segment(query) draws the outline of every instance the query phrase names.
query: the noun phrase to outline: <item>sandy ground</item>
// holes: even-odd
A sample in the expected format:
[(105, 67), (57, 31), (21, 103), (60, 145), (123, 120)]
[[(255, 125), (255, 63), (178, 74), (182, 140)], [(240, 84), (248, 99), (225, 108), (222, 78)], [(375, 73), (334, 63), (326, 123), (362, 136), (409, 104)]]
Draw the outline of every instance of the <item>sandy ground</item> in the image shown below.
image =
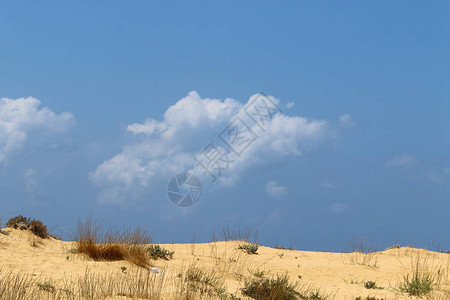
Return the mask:
[[(439, 274), (441, 283), (438, 289), (448, 289), (448, 272), (450, 264), (450, 254), (439, 253), (406, 247), (386, 250), (372, 254), (352, 253), (330, 253), (275, 249), (261, 246), (256, 255), (250, 255), (236, 249), (239, 242), (230, 241), (202, 244), (167, 244), (162, 246), (175, 252), (173, 259), (168, 261), (162, 260), (155, 261), (154, 266), (166, 272), (166, 276), (175, 276), (192, 264), (224, 275), (228, 292), (235, 293), (242, 298), (239, 292), (246, 277), (250, 278), (255, 271), (263, 271), (266, 277), (288, 274), (290, 280), (299, 282), (303, 285), (313, 286), (329, 294), (329, 299), (354, 299), (359, 296), (363, 298), (370, 296), (382, 299), (412, 299), (396, 290), (398, 284), (406, 274), (411, 272), (412, 263), (419, 257), (423, 264), (423, 268)], [(51, 278), (54, 282), (76, 276), (82, 276), (88, 271), (99, 274), (122, 273), (121, 267), (125, 265), (130, 272), (137, 268), (126, 261), (108, 262), (96, 262), (72, 251), (74, 242), (66, 242), (52, 239), (39, 241), (38, 245), (32, 246), (36, 239), (27, 231), (4, 229), (11, 232), (8, 236), (0, 235), (0, 268), (2, 272), (10, 270), (19, 271), (43, 278)], [(376, 285), (384, 288), (377, 290), (364, 288), (364, 281), (376, 281)], [(438, 299), (450, 299), (442, 296)]]

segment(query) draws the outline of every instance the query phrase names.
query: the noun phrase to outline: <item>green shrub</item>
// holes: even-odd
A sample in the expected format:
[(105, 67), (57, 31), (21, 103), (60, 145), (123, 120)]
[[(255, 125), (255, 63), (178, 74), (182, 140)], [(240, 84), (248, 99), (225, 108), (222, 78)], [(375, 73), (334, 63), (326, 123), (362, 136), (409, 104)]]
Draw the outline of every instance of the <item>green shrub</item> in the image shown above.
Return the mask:
[(300, 287), (298, 282), (290, 283), (287, 275), (282, 276), (278, 276), (275, 278), (271, 278), (257, 277), (250, 281), (246, 281), (244, 288), (240, 289), (243, 295), (257, 300), (272, 300), (276, 299), (291, 300), (324, 300), (328, 298), (328, 296), (324, 294), (319, 290), (308, 287)]
[(256, 278), (253, 280), (246, 282), (244, 288), (241, 289), (243, 295), (247, 296), (254, 299), (260, 300), (281, 299), (288, 300), (305, 299), (302, 295), (297, 289), (297, 284), (290, 284), (287, 275), (279, 277), (273, 278)]
[(162, 258), (163, 259), (168, 260), (173, 258), (174, 251), (170, 251), (157, 245), (151, 245), (148, 249), (149, 254), (152, 259), (157, 260), (158, 258)]
[(376, 282), (372, 281), (366, 281), (368, 282), (364, 282), (364, 287), (367, 289), (383, 289), (382, 287), (378, 287), (376, 284)]
[[(433, 290), (433, 286), (436, 280), (435, 275), (429, 269), (428, 265), (427, 258), (424, 258), (419, 255), (416, 259), (412, 261), (412, 272), (404, 276), (402, 282), (398, 286), (398, 291), (407, 293), (411, 296), (416, 296), (420, 297), (429, 293)], [(439, 270), (437, 273), (439, 277)]]
[(56, 292), (56, 288), (51, 284), (53, 283), (46, 281), (48, 282), (41, 283), (37, 283), (37, 285), (39, 288), (39, 289), (50, 293), (54, 293)]
[(258, 251), (259, 245), (255, 243), (253, 244), (242, 244), (238, 245), (238, 249), (243, 250), (247, 253), (250, 254), (257, 254), (257, 249)]
[(416, 273), (410, 277), (409, 274), (405, 276), (403, 282), (399, 285), (399, 289), (401, 292), (405, 292), (412, 296), (421, 296), (427, 294), (431, 292), (433, 288), (433, 277), (429, 274), (423, 274), (421, 275)]

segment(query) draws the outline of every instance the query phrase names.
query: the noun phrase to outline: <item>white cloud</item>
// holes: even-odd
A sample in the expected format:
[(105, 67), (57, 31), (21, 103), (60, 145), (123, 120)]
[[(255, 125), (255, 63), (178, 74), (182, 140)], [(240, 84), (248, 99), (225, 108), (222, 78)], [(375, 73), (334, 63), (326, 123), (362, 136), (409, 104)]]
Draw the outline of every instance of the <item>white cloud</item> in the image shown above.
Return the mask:
[[(284, 159), (290, 156), (300, 156), (306, 151), (312, 150), (327, 138), (328, 131), (327, 122), (323, 120), (311, 120), (298, 116), (288, 116), (278, 113), (264, 123), (263, 129), (249, 119), (242, 111), (244, 105), (233, 99), (218, 100), (206, 98), (202, 99), (194, 90), (166, 110), (161, 121), (149, 118), (142, 123), (129, 124), (127, 131), (134, 137), (134, 141), (126, 144), (122, 152), (100, 164), (90, 175), (91, 181), (101, 189), (98, 199), (101, 202), (119, 202), (123, 199), (130, 199), (129, 194), (134, 192), (138, 189), (151, 189), (167, 184), (161, 180), (167, 180), (173, 175), (184, 171), (193, 170), (200, 175), (204, 172), (199, 166), (195, 166), (194, 157), (212, 141), (233, 159), (233, 163), (229, 165), (228, 171), (222, 174), (218, 181), (224, 186), (233, 186), (239, 180), (239, 176), (254, 166), (273, 163)], [(238, 156), (231, 152), (218, 136), (236, 116), (240, 116), (258, 137)], [(273, 103), (278, 104), (278, 100), (270, 96), (264, 96)], [(248, 103), (258, 100), (259, 94), (250, 97)]]
[(73, 125), (74, 121), (72, 114), (66, 113), (57, 114), (46, 107), (39, 108), (40, 101), (31, 97), (17, 99), (1, 98), (0, 101), (0, 163), (5, 164), (13, 153), (21, 149), (25, 144), (29, 136), (34, 135), (44, 135), (64, 133)]
[(356, 122), (352, 119), (350, 115), (346, 114), (339, 116), (339, 122), (341, 126), (349, 128), (354, 127), (356, 124)]
[(283, 186), (279, 185), (278, 185), (276, 181), (271, 181), (267, 183), (265, 190), (267, 194), (276, 199), (278, 199), (286, 196), (287, 194), (287, 188)]
[(326, 180), (325, 180), (321, 182), (321, 187), (325, 189), (341, 189), (343, 186), (343, 184), (333, 182)]
[(286, 105), (287, 108), (289, 109), (293, 107), (294, 107), (295, 103), (296, 102), (288, 102)]
[(397, 156), (396, 156), (388, 160), (385, 164), (386, 167), (404, 167), (416, 165), (420, 162), (415, 158), (415, 157), (409, 154), (402, 154)]

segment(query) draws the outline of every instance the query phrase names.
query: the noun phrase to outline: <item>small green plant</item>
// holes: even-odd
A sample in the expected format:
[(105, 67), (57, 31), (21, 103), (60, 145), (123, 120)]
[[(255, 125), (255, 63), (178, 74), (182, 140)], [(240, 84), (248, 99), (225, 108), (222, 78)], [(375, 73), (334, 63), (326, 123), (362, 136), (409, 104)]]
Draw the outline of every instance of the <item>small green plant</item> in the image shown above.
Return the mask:
[(218, 293), (218, 298), (221, 300), (241, 300), (241, 298), (237, 297), (234, 295), (225, 291), (222, 291)]
[(219, 277), (217, 273), (212, 270), (205, 270), (201, 268), (194, 265), (191, 265), (188, 269), (185, 274), (185, 280), (187, 283), (189, 290), (193, 291), (198, 292), (203, 295), (207, 295), (211, 297), (216, 296), (222, 297), (221, 299), (227, 299), (223, 298), (226, 291), (223, 286), (224, 285), (223, 278)]
[(316, 291), (310, 291), (309, 295), (306, 297), (304, 297), (304, 299), (313, 300), (324, 300), (328, 298), (328, 297), (323, 295), (319, 290), (314, 290)]
[(263, 278), (267, 273), (268, 275), (268, 272), (260, 271), (257, 270), (253, 272), (252, 275), (258, 278)]
[(162, 258), (163, 259), (168, 260), (173, 258), (174, 251), (170, 251), (157, 245), (151, 245), (148, 249), (149, 254), (152, 259), (157, 260), (158, 258)]
[(412, 296), (421, 296), (430, 293), (433, 289), (433, 277), (429, 274), (416, 274), (416, 273), (411, 276), (410, 277), (408, 273), (405, 277), (404, 275), (403, 282), (399, 286), (399, 291), (407, 293)]
[(251, 298), (261, 300), (277, 299), (292, 300), (302, 299), (303, 295), (297, 290), (299, 284), (295, 283), (289, 283), (288, 277), (286, 276), (279, 276), (275, 278), (256, 278), (253, 280), (245, 282), (245, 286), (241, 290), (242, 294)]
[(439, 281), (439, 277), (440, 271), (438, 270), (437, 274), (438, 274), (436, 278), (433, 273), (428, 269), (427, 258), (424, 258), (419, 255), (416, 259), (412, 261), (411, 268), (412, 272), (407, 274), (403, 277), (403, 281), (398, 285), (398, 290), (401, 292), (407, 293), (411, 296), (416, 296), (420, 297), (429, 293), (433, 290), (433, 288), (435, 281)]
[(66, 257), (66, 260), (69, 260), (70, 256), (68, 254)]
[(126, 266), (122, 266), (121, 269), (121, 270), (124, 274), (127, 269), (127, 267)]
[(56, 292), (56, 288), (53, 286), (51, 282), (47, 281), (48, 282), (41, 283), (37, 283), (37, 285), (39, 288), (39, 289), (47, 292), (52, 293)]
[(280, 256), (278, 257), (283, 258), (284, 257), (284, 253), (282, 253), (278, 255)]
[(258, 251), (259, 245), (255, 243), (253, 244), (242, 244), (238, 245), (238, 249), (242, 250), (248, 254), (257, 254), (257, 249)]
[(290, 283), (287, 275), (283, 276), (278, 276), (274, 278), (254, 278), (253, 280), (245, 282), (245, 286), (241, 290), (243, 295), (254, 299), (261, 300), (283, 299), (284, 300), (324, 300), (329, 297), (317, 289), (311, 289), (311, 287), (301, 287), (298, 282)]
[(382, 287), (378, 287), (376, 284), (376, 282), (372, 281), (368, 281), (364, 282), (364, 287), (367, 289), (383, 289)]

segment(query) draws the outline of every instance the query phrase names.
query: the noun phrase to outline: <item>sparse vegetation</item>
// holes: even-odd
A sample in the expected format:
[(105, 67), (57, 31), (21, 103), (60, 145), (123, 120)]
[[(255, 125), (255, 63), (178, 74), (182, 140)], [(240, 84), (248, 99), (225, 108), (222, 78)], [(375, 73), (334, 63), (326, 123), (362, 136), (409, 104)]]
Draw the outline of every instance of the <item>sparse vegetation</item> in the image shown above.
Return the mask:
[(45, 239), (49, 237), (50, 235), (47, 229), (47, 228), (41, 221), (37, 220), (31, 220), (29, 227), (29, 230), (35, 235), (41, 238)]
[[(174, 290), (168, 295), (163, 295), (162, 287), (167, 283), (167, 277), (152, 273), (142, 269), (137, 269), (136, 272), (128, 274), (91, 274), (88, 269), (84, 275), (74, 277), (69, 280), (56, 283), (48, 280), (40, 283), (37, 278), (25, 273), (11, 271), (7, 272), (0, 270), (0, 299), (42, 300), (79, 299), (87, 299), (91, 300), (98, 299), (147, 299), (151, 300), (155, 299), (174, 300), (183, 299), (187, 300), (192, 299), (206, 300), (212, 299), (235, 300), (240, 299), (229, 293), (222, 287), (216, 288), (211, 286), (211, 295), (207, 292), (203, 293), (199, 290), (193, 288), (193, 283), (187, 280), (178, 280), (174, 286)], [(203, 284), (195, 283), (196, 287)]]
[(372, 281), (368, 281), (364, 282), (364, 287), (367, 289), (383, 289), (382, 287), (378, 287), (376, 284), (376, 282)]
[(378, 248), (374, 245), (363, 239), (355, 239), (348, 243), (349, 250), (344, 254), (345, 259), (352, 264), (357, 265), (362, 265), (370, 267), (377, 267), (378, 261)]
[(431, 277), (427, 276), (419, 277), (415, 276), (409, 277), (409, 275), (405, 275), (404, 281), (399, 287), (400, 292), (405, 292), (412, 296), (421, 296), (430, 293), (432, 290), (433, 281), (432, 281)]
[(36, 248), (42, 245), (43, 245), (43, 239), (33, 234), (30, 234), (28, 238), (28, 240), (31, 246)]
[(17, 216), (12, 218), (7, 221), (6, 226), (7, 227), (13, 228), (16, 229), (28, 229), (28, 228), (30, 225), (30, 218), (27, 218), (21, 215), (19, 215)]
[(433, 286), (436, 278), (428, 269), (427, 264), (427, 260), (419, 255), (416, 260), (412, 262), (412, 273), (407, 274), (403, 277), (403, 281), (399, 284), (398, 289), (401, 292), (407, 293), (411, 296), (416, 296), (420, 297), (424, 295), (428, 294), (433, 290)]
[(226, 295), (226, 291), (224, 288), (224, 278), (218, 276), (217, 272), (196, 266), (195, 264), (192, 264), (186, 272), (185, 279), (187, 283), (189, 290), (198, 293), (202, 295), (215, 296), (222, 296)]
[(152, 245), (146, 250), (148, 251), (151, 258), (155, 260), (159, 258), (163, 259), (168, 260), (173, 258), (174, 251), (170, 251), (158, 245)]
[(392, 246), (387, 249), (399, 249), (402, 247), (398, 244), (396, 244)]
[(285, 246), (277, 245), (276, 244), (275, 249), (284, 250), (295, 250), (291, 244), (289, 247), (290, 248), (283, 247)]
[(274, 278), (261, 278), (257, 277), (252, 280), (245, 282), (245, 286), (241, 290), (242, 294), (251, 298), (258, 300), (270, 300), (274, 299), (293, 300), (303, 299), (304, 300), (320, 300), (327, 299), (327, 296), (318, 290), (303, 289), (299, 286), (298, 282), (290, 283), (287, 275), (282, 276), (278, 276)]
[(54, 293), (56, 292), (56, 288), (55, 287), (50, 281), (47, 281), (43, 283), (37, 283), (37, 285), (39, 288), (39, 289), (50, 293)]
[[(350, 292), (362, 287), (369, 289), (358, 298), (354, 293), (351, 298), (345, 289), (316, 278), (316, 265), (311, 269), (311, 259), (317, 259), (317, 272), (325, 271), (323, 276), (334, 276), (321, 260), (326, 258), (329, 265), (336, 264), (341, 256), (334, 253), (314, 254), (306, 252), (289, 252), (281, 247), (276, 250), (267, 248), (261, 249), (258, 244), (231, 241), (197, 245), (198, 252), (189, 257), (189, 245), (184, 249), (175, 244), (167, 249), (160, 245), (152, 245), (149, 235), (139, 230), (122, 231), (102, 229), (88, 218), (85, 222), (80, 222), (74, 243), (44, 240), (31, 230), (32, 220), (19, 215), (8, 223), (22, 226), (28, 219), (27, 232), (10, 231), (10, 236), (0, 236), (5, 241), (0, 247), (8, 251), (20, 244), (17, 239), (26, 239), (38, 249), (24, 247), (23, 251), (30, 251), (38, 264), (48, 259), (42, 256), (55, 254), (54, 249), (60, 249), (61, 253), (52, 263), (67, 264), (74, 273), (50, 278), (54, 272), (45, 268), (35, 271), (15, 269), (10, 272), (0, 269), (0, 299), (24, 299), (28, 300), (57, 299), (163, 299), (168, 300), (213, 299), (226, 300), (249, 299), (273, 300), (280, 299), (318, 300), (323, 299), (338, 299), (381, 300), (385, 298), (401, 297), (399, 291), (414, 297), (441, 300), (450, 299), (450, 262), (445, 255), (421, 249), (407, 249), (378, 253), (382, 263), (379, 270), (355, 266), (342, 266), (352, 271), (348, 273), (336, 270), (336, 278), (350, 274), (353, 279), (340, 277), (348, 284), (356, 284), (360, 287), (348, 287)], [(411, 258), (413, 270), (398, 278), (396, 286), (380, 292), (376, 291), (384, 288), (377, 285), (387, 264), (394, 267), (388, 271), (399, 275), (399, 265)], [(84, 259), (80, 255), (99, 261), (124, 260), (147, 269), (137, 268), (124, 262), (108, 263), (87, 262), (96, 269), (91, 274), (88, 268), (84, 276), (79, 268)], [(150, 264), (156, 259), (170, 260), (174, 254), (173, 249), (177, 252), (178, 261), (160, 261), (157, 268)], [(368, 248), (357, 246), (352, 249), (360, 260), (363, 254)], [(319, 282), (332, 294), (328, 295), (312, 286)], [(22, 249), (16, 254), (10, 253), (14, 261), (23, 254)], [(391, 274), (382, 281), (393, 282)], [(187, 259), (191, 259), (191, 264), (185, 268)], [(416, 255), (421, 255), (423, 259), (415, 259)], [(47, 228), (42, 224), (35, 223), (39, 227)], [(230, 284), (232, 290), (228, 290), (226, 283)], [(32, 257), (27, 263), (34, 264)], [(249, 255), (259, 251), (260, 255)], [(5, 268), (9, 269), (11, 265), (5, 264)], [(285, 269), (285, 275), (279, 275)]]
[(259, 271), (257, 270), (253, 272), (252, 275), (258, 278), (262, 278), (270, 272), (266, 271)]
[(287, 276), (279, 276), (275, 278), (270, 278), (258, 277), (250, 281), (245, 282), (245, 287), (241, 290), (243, 295), (259, 300), (279, 299), (294, 300), (298, 299), (302, 299), (300, 293), (297, 289), (299, 284), (295, 283), (290, 283)]
[(147, 247), (151, 242), (151, 237), (145, 231), (140, 228), (130, 231), (117, 231), (109, 230), (105, 232), (101, 230), (101, 226), (98, 225), (88, 217), (85, 222), (79, 222), (74, 240), (75, 240), (77, 253), (82, 253), (95, 260), (117, 261), (122, 260), (126, 260), (139, 266), (146, 267), (150, 266), (150, 256)]
[(258, 233), (256, 229), (251, 229), (249, 228), (232, 230), (228, 227), (227, 226), (222, 228), (221, 232), (219, 234), (219, 238), (217, 238), (215, 233), (211, 233), (211, 239), (213, 242), (218, 241), (244, 241), (248, 243), (252, 241), (257, 244), (258, 237)]
[(259, 245), (255, 243), (253, 244), (242, 244), (238, 245), (238, 249), (242, 250), (248, 254), (257, 254), (257, 249), (258, 251)]
[(13, 218), (9, 219), (7, 223), (6, 222), (6, 227), (15, 228), (13, 229), (29, 230), (35, 235), (41, 238), (45, 239), (50, 237), (51, 236), (47, 228), (41, 221), (33, 219), (28, 218), (21, 215), (20, 215)]

